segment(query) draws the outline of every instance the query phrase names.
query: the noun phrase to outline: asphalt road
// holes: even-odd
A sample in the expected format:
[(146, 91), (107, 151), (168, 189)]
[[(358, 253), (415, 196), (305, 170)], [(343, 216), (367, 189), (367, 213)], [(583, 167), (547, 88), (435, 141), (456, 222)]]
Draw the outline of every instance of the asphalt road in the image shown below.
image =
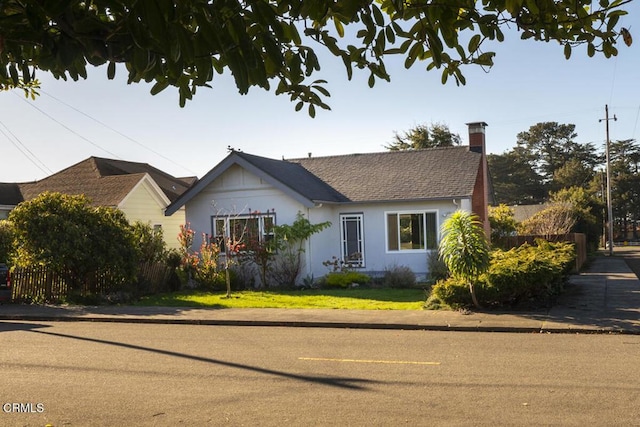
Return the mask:
[(315, 425), (389, 426), (406, 425), (640, 425), (640, 336), (483, 333), (371, 330), (124, 324), (70, 322), (33, 324), (0, 322), (0, 426), (157, 426), (244, 425), (248, 426)]

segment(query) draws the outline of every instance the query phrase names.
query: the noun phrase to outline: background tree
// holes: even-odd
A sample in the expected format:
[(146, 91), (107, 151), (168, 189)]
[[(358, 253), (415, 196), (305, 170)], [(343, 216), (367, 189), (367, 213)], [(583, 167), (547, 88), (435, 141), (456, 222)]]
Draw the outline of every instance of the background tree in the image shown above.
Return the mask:
[(9, 218), (14, 227), (14, 241), (15, 255), (13, 259), (15, 265), (44, 265), (63, 275), (73, 290), (78, 290), (83, 283), (90, 282), (97, 272), (108, 273), (115, 284), (134, 279), (138, 260), (133, 232), (124, 214), (116, 209), (104, 207), (92, 207), (89, 199), (82, 195), (68, 195), (46, 192), (31, 200), (21, 203), (10, 213)]
[(488, 159), (496, 201), (507, 205), (524, 204), (539, 204), (549, 199), (550, 193), (566, 188), (577, 186), (587, 189), (594, 178), (597, 167), (602, 164), (603, 159), (593, 143), (578, 143), (573, 140), (577, 137), (574, 124), (559, 124), (555, 122), (543, 122), (532, 126), (526, 131), (518, 134), (515, 148), (500, 155), (490, 154)]
[(458, 278), (468, 284), (473, 303), (477, 308), (481, 308), (475, 291), (475, 284), (479, 276), (489, 268), (489, 247), (482, 224), (477, 216), (468, 212), (458, 210), (446, 219), (441, 226), (441, 240), (439, 246), (440, 256), (453, 276)]
[(598, 194), (582, 187), (574, 186), (576, 187), (565, 188), (551, 194), (551, 201), (554, 203), (568, 203), (572, 206), (575, 223), (571, 229), (571, 232), (578, 233), (584, 233), (586, 237), (588, 250), (594, 251), (597, 250), (602, 234), (602, 230), (604, 206)]
[(577, 137), (574, 124), (560, 124), (556, 122), (543, 122), (532, 126), (526, 131), (518, 134), (516, 143), (522, 154), (541, 177), (545, 185), (552, 189), (554, 174), (564, 166), (571, 161), (578, 162), (586, 168), (592, 170), (601, 161), (593, 144), (579, 144), (573, 140)]
[(0, 3), (0, 86), (27, 84), (34, 80), (36, 69), (48, 72), (57, 78), (87, 78), (86, 63), (96, 66), (106, 64), (109, 78), (115, 76), (117, 63), (125, 63), (129, 82), (155, 82), (150, 93), (155, 94), (170, 86), (178, 87), (181, 106), (195, 94), (197, 88), (210, 85), (216, 73), (230, 72), (239, 91), (243, 95), (253, 86), (269, 89), (275, 85), (275, 94), (287, 94), (300, 110), (306, 103), (310, 115), (315, 115), (315, 107), (330, 108), (321, 98), (329, 96), (322, 80), (311, 80), (320, 67), (314, 48), (325, 49), (343, 61), (349, 79), (355, 68), (368, 71), (370, 87), (377, 79), (390, 80), (384, 60), (393, 55), (401, 56), (407, 69), (419, 60), (425, 62), (427, 70), (440, 69), (443, 84), (451, 77), (458, 84), (466, 83), (461, 69), (468, 64), (491, 68), (495, 54), (485, 49), (488, 41), (505, 39), (504, 27), (517, 31), (523, 40), (559, 41), (567, 60), (577, 46), (585, 45), (588, 57), (600, 51), (605, 57), (616, 56), (620, 32), (628, 33), (627, 29), (617, 28), (619, 17), (627, 13), (621, 8), (632, 0), (593, 2), (589, 0), (567, 0), (548, 2), (486, 0), (482, 2), (451, 0), (444, 2), (389, 0), (375, 1), (291, 0), (276, 1), (262, 0), (162, 0), (38, 1), (5, 0)]
[[(632, 139), (613, 141), (610, 145), (610, 155), (612, 186), (612, 201), (614, 221), (617, 225), (617, 237), (625, 240), (631, 237), (637, 240), (638, 236), (637, 224), (640, 216), (640, 146)], [(627, 235), (630, 230), (631, 236)]]
[(542, 178), (533, 168), (527, 158), (518, 149), (513, 149), (502, 154), (488, 154), (487, 159), (491, 175), (496, 203), (510, 205), (521, 205), (542, 203), (546, 199), (547, 193), (545, 187), (542, 182)]
[(489, 219), (491, 230), (491, 242), (494, 247), (502, 247), (506, 238), (515, 234), (517, 229), (517, 223), (514, 217), (514, 210), (505, 204), (501, 204), (494, 207), (489, 207)]
[(165, 260), (167, 256), (166, 244), (163, 237), (163, 232), (161, 228), (154, 228), (148, 223), (144, 223), (140, 221), (135, 221), (132, 225), (132, 231), (134, 235), (134, 239), (139, 252), (140, 262), (151, 263), (159, 262)]
[(596, 174), (595, 168), (576, 158), (572, 158), (553, 172), (552, 189), (556, 191), (563, 189), (574, 187), (588, 188), (591, 182), (594, 178)]
[(394, 138), (392, 142), (384, 147), (391, 151), (413, 150), (429, 148), (444, 147), (450, 147), (456, 145), (460, 145), (461, 139), (459, 135), (451, 132), (447, 124), (440, 123), (433, 123), (428, 125), (421, 124), (401, 134), (394, 132)]

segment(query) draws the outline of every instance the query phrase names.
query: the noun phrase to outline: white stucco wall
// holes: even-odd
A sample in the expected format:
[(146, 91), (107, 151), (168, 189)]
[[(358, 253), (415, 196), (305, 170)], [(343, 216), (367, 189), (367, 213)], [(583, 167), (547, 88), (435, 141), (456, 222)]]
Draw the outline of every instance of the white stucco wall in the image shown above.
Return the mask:
[(305, 212), (305, 207), (288, 196), (281, 191), (264, 182), (256, 176), (238, 166), (234, 165), (221, 176), (187, 203), (186, 219), (195, 233), (194, 240), (194, 247), (199, 247), (202, 242), (202, 233), (212, 235), (212, 217), (220, 216), (249, 214), (249, 210), (265, 212), (275, 208), (276, 224), (291, 224), (299, 211)]
[(371, 273), (382, 273), (385, 269), (395, 266), (408, 266), (422, 279), (428, 272), (427, 261), (429, 250), (405, 252), (401, 251), (387, 251), (386, 213), (414, 211), (421, 212), (434, 212), (436, 216), (436, 226), (439, 242), (439, 229), (445, 218), (459, 208), (470, 210), (470, 204), (465, 200), (456, 199), (457, 205), (449, 201), (397, 203), (357, 204), (326, 206), (309, 210), (309, 216), (312, 223), (328, 220), (332, 222), (331, 228), (318, 235), (312, 236), (311, 269), (316, 278), (329, 272), (328, 268), (322, 265), (323, 261), (329, 260), (334, 256), (339, 257), (341, 252), (340, 214), (363, 214), (364, 251), (365, 267), (361, 271)]
[(233, 165), (221, 176), (187, 203), (186, 218), (195, 233), (194, 248), (201, 244), (201, 234), (212, 234), (212, 217), (219, 215), (246, 214), (258, 210), (262, 212), (275, 209), (276, 224), (281, 225), (294, 223), (298, 212), (303, 212), (313, 224), (330, 221), (332, 226), (312, 236), (305, 246), (305, 268), (301, 276), (313, 275), (316, 279), (328, 273), (330, 269), (323, 265), (324, 261), (331, 260), (333, 256), (340, 257), (341, 247), (340, 214), (363, 214), (364, 254), (366, 266), (361, 271), (369, 273), (381, 273), (387, 268), (395, 266), (409, 266), (421, 279), (428, 273), (427, 260), (429, 251), (391, 252), (387, 250), (386, 234), (386, 213), (411, 211), (424, 212), (434, 212), (436, 216), (438, 239), (440, 226), (445, 218), (459, 208), (470, 210), (471, 204), (468, 200), (421, 202), (382, 203), (370, 204), (325, 204), (309, 208), (239, 166)]

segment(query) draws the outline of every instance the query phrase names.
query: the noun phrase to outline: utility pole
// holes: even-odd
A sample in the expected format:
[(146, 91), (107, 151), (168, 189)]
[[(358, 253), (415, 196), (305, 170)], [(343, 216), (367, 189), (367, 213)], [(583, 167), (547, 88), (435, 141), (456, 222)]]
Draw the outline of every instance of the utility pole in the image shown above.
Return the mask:
[(606, 127), (606, 183), (607, 203), (608, 235), (609, 255), (613, 256), (613, 216), (612, 212), (611, 189), (610, 159), (610, 154), (609, 121), (612, 120), (617, 121), (615, 114), (612, 119), (609, 118), (608, 105), (605, 105), (605, 119), (600, 119), (599, 122), (605, 121)]

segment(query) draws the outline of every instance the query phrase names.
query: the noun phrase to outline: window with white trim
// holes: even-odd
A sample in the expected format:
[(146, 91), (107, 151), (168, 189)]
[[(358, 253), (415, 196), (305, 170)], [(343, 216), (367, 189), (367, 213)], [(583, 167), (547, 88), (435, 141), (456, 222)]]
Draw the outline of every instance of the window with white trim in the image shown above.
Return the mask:
[(340, 214), (341, 246), (341, 259), (347, 264), (352, 267), (365, 267), (364, 248), (363, 214)]
[(391, 252), (404, 251), (425, 251), (437, 248), (437, 215), (435, 212), (413, 211), (408, 211), (404, 212), (390, 212), (386, 213), (387, 246), (387, 251)]
[(225, 242), (229, 242), (239, 250), (249, 242), (258, 238), (260, 242), (268, 241), (274, 239), (275, 214), (273, 211), (265, 214), (260, 213), (248, 215), (244, 215), (222, 216), (212, 217), (212, 239), (220, 248), (221, 253), (226, 253), (226, 248)]

